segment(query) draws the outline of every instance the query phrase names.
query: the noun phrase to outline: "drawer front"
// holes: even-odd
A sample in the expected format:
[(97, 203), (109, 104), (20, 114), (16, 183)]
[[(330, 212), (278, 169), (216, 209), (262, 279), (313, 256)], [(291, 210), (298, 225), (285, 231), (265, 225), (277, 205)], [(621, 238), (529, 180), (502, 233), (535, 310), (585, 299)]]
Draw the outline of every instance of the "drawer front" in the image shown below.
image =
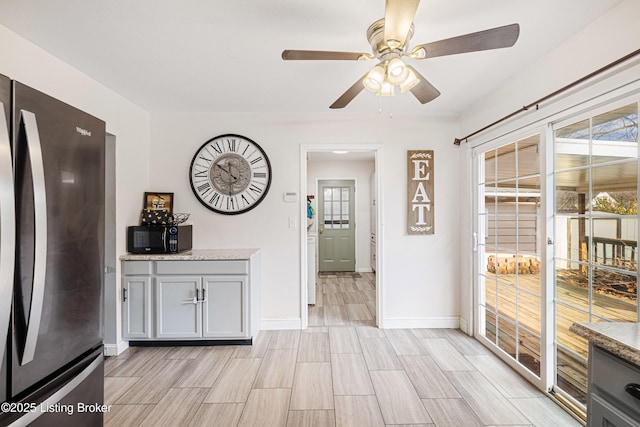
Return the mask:
[(630, 418), (604, 399), (595, 394), (592, 394), (589, 399), (589, 410), (587, 427), (640, 427), (639, 423)]
[(634, 410), (640, 415), (640, 399), (634, 397), (624, 390), (628, 385), (633, 384), (640, 385), (640, 369), (627, 363), (612, 355), (594, 346), (591, 356), (592, 360), (592, 385), (593, 385)]
[(248, 261), (242, 260), (199, 261), (192, 261), (176, 260), (174, 261), (157, 261), (156, 271), (158, 275), (167, 274), (173, 275), (178, 274), (210, 275), (223, 274), (238, 274), (245, 275), (249, 273), (248, 265)]
[(152, 274), (152, 262), (148, 261), (123, 261), (123, 275), (148, 275)]

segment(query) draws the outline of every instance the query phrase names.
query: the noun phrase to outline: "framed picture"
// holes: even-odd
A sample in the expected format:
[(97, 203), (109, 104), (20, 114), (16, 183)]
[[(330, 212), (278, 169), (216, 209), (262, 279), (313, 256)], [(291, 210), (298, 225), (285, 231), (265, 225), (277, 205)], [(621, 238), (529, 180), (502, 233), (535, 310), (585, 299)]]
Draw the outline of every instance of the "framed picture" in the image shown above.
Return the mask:
[(167, 210), (171, 215), (173, 212), (173, 201), (174, 193), (145, 192), (144, 194), (143, 209), (154, 210)]

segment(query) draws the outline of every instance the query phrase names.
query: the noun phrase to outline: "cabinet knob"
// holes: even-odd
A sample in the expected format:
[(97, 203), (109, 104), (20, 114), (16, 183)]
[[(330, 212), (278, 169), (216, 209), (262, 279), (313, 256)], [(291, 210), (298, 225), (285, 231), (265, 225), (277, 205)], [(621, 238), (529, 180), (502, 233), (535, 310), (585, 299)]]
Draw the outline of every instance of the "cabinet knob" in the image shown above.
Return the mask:
[(635, 398), (640, 400), (640, 384), (632, 383), (625, 385), (625, 391), (629, 394)]

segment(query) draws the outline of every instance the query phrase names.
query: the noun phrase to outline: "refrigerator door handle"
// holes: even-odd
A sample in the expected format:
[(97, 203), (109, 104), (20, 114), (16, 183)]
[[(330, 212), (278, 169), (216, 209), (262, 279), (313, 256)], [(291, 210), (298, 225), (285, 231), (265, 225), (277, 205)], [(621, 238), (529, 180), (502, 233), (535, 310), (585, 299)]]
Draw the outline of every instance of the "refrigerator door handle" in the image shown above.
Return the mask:
[(8, 334), (8, 329), (11, 316), (11, 308), (14, 279), (16, 231), (14, 187), (11, 147), (6, 119), (4, 103), (0, 102), (0, 358), (2, 358), (5, 352)]
[(25, 110), (21, 110), (21, 120), (25, 130), (28, 151), (32, 170), (34, 203), (35, 236), (33, 282), (31, 301), (24, 350), (20, 364), (25, 365), (33, 360), (35, 353), (41, 319), (45, 289), (47, 246), (47, 211), (44, 168), (40, 138), (35, 114)]

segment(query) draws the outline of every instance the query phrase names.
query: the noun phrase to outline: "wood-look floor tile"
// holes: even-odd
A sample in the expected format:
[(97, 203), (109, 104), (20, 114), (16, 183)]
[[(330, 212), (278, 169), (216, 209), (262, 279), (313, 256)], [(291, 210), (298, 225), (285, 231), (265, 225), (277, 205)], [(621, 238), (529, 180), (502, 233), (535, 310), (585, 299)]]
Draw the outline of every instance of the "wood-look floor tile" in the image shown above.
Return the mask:
[(165, 356), (165, 358), (170, 359), (194, 359), (198, 358), (200, 353), (205, 349), (205, 347), (199, 346), (190, 346), (186, 347), (171, 347), (168, 352)]
[(213, 424), (216, 427), (236, 427), (243, 411), (244, 407), (244, 403), (228, 403), (226, 404), (202, 404), (188, 425), (188, 427), (211, 427)]
[(234, 351), (231, 347), (220, 347), (214, 346), (205, 348), (203, 346), (203, 351), (199, 353), (198, 362), (192, 368), (185, 372), (183, 376), (176, 382), (175, 387), (212, 387), (221, 372)]
[(423, 423), (428, 424), (433, 422), (424, 407), (409, 379), (404, 371), (371, 371), (370, 375), (385, 423), (390, 424), (412, 424)]
[(340, 306), (345, 304), (345, 303), (342, 297), (342, 293), (340, 292), (333, 292), (331, 293), (325, 293), (324, 296), (324, 300), (323, 302), (325, 307), (330, 306)]
[(356, 331), (358, 335), (359, 339), (386, 338), (384, 330), (380, 329), (375, 326), (364, 326), (362, 327), (356, 327)]
[(370, 395), (374, 393), (369, 374), (363, 355), (359, 353), (355, 354), (331, 354), (331, 363), (334, 395)]
[(362, 351), (356, 330), (355, 328), (351, 327), (329, 327), (330, 351), (332, 353), (361, 353)]
[(154, 427), (159, 426), (166, 427), (181, 426), (186, 425), (195, 415), (200, 405), (208, 390), (203, 388), (172, 388), (167, 393), (147, 416), (140, 426), (147, 426)]
[(459, 398), (461, 397), (449, 380), (430, 356), (400, 356), (399, 358), (402, 364), (417, 392), (420, 398), (440, 398), (444, 399), (451, 398)]
[(308, 326), (320, 326), (324, 325), (324, 307), (318, 306), (308, 306)]
[(109, 356), (105, 357), (104, 368), (104, 376), (110, 376), (112, 371), (116, 369), (120, 365), (127, 361), (128, 357), (123, 357), (119, 356)]
[(351, 292), (343, 292), (342, 294), (342, 298), (344, 302), (345, 306), (347, 304), (364, 304), (365, 302), (364, 298), (362, 296), (359, 291), (355, 291)]
[(169, 351), (169, 348), (159, 347), (157, 348), (145, 348), (144, 351), (137, 351), (128, 357), (126, 361), (120, 364), (109, 372), (109, 376), (121, 376), (126, 377), (143, 376), (156, 366), (154, 365), (164, 358)]
[(237, 427), (261, 427), (265, 426), (276, 427), (286, 427), (291, 389), (253, 389), (250, 394)]
[[(268, 388), (290, 388), (292, 387), (296, 363), (297, 350), (293, 349), (281, 349), (277, 350), (267, 350), (263, 359), (254, 384), (253, 388), (257, 389)], [(311, 334), (303, 334), (306, 335), (313, 335)]]
[(349, 320), (348, 313), (344, 305), (337, 305), (333, 306), (325, 306), (324, 311), (325, 320), (324, 318), (324, 324), (328, 326), (343, 325), (349, 325)]
[(350, 320), (372, 320), (373, 318), (369, 310), (365, 304), (344, 304), (347, 310), (348, 316)]
[(477, 369), (445, 338), (440, 338), (438, 339), (424, 339), (420, 341), (427, 350), (429, 354), (440, 367), (444, 371), (473, 371)]
[(139, 404), (158, 403), (161, 399), (185, 372), (192, 365), (193, 361), (184, 359), (163, 359), (154, 364), (153, 368), (115, 402), (119, 404)]
[(271, 331), (272, 335), (268, 348), (271, 349), (297, 349), (299, 345), (300, 335), (300, 330), (275, 330)]
[(266, 330), (268, 331), (261, 331), (258, 336), (259, 337), (253, 339), (252, 345), (243, 345), (233, 346), (235, 347), (231, 357), (234, 358), (262, 358), (264, 354), (268, 348), (272, 337), (272, 331)]
[(422, 339), (431, 339), (446, 338), (444, 331), (444, 329), (430, 328), (425, 328), (421, 329), (412, 329), (412, 331), (417, 338)]
[(385, 425), (376, 396), (335, 396), (335, 407), (336, 427), (353, 427), (357, 426), (378, 427), (384, 427)]
[(442, 333), (441, 338), (447, 338), (458, 350), (458, 351), (464, 355), (486, 355), (493, 354), (490, 350), (477, 340), (458, 329), (439, 329)]
[(483, 425), (468, 404), (462, 399), (423, 399), (422, 401), (428, 412), (437, 426), (453, 426), (476, 427), (483, 427)]
[(374, 319), (376, 316), (376, 303), (375, 298), (373, 299), (367, 299), (365, 302), (365, 304), (367, 308), (371, 314)]
[(332, 410), (307, 410), (305, 411), (289, 411), (287, 423), (287, 427), (335, 427), (335, 412)]
[(326, 362), (330, 361), (329, 334), (327, 333), (303, 333), (301, 335), (297, 361), (300, 362)]
[(511, 404), (509, 400), (500, 393), (483, 374), (477, 371), (451, 371), (446, 373), (447, 376), (458, 391), (485, 425), (527, 425), (531, 423)]
[(152, 404), (114, 404), (110, 406), (110, 410), (104, 413), (104, 427), (138, 427), (144, 419), (156, 406)]
[(290, 406), (290, 410), (332, 409), (334, 409), (333, 400), (333, 390), (331, 372), (331, 364), (326, 362), (316, 362), (312, 363), (297, 363)]
[(378, 338), (374, 339), (361, 339), (360, 341), (365, 359), (369, 370), (398, 370), (403, 369), (402, 365), (399, 360), (387, 338)]
[(481, 372), (488, 378), (490, 378), (492, 383), (505, 397), (516, 398), (539, 397), (539, 391), (532, 385), (505, 363), (493, 355), (480, 355), (478, 356), (466, 356), (467, 359)]
[(583, 425), (563, 410), (556, 404), (546, 397), (538, 395), (538, 397), (532, 398), (520, 398), (510, 399), (511, 403), (535, 426), (573, 427), (580, 427)]
[(104, 404), (113, 404), (123, 395), (134, 385), (140, 380), (140, 377), (104, 377)]
[(390, 329), (384, 331), (391, 345), (394, 349), (397, 355), (426, 355), (427, 353), (425, 348), (410, 330), (402, 329)]
[(249, 359), (242, 359), (230, 358), (209, 393), (204, 399), (204, 403), (236, 403), (245, 402), (255, 379), (262, 360), (253, 358)]

